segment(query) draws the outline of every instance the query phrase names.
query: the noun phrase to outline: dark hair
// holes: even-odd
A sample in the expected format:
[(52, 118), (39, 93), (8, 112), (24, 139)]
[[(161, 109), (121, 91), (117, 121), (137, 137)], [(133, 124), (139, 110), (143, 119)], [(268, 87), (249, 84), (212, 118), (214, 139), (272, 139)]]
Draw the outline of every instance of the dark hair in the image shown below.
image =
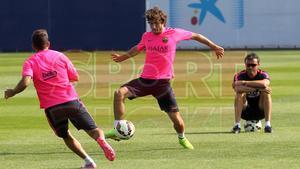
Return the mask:
[(46, 30), (44, 29), (37, 29), (39, 30), (35, 30), (32, 35), (32, 43), (35, 49), (37, 50), (41, 50), (45, 49), (48, 45), (49, 43), (48, 38), (48, 34)]
[(159, 22), (165, 25), (167, 21), (167, 17), (166, 13), (159, 9), (159, 7), (155, 7), (151, 9), (150, 9), (145, 12), (145, 16), (147, 20), (148, 23), (151, 22), (149, 23), (154, 22)]
[(260, 63), (260, 59), (256, 53), (251, 53), (247, 54), (244, 60), (244, 62), (245, 64), (247, 60), (252, 60), (257, 59), (257, 63)]

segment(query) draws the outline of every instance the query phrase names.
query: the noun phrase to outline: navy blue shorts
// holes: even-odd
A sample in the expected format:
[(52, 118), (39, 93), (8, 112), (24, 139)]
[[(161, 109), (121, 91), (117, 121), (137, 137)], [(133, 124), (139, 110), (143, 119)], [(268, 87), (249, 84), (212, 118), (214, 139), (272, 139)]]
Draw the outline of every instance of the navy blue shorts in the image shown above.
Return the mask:
[(82, 102), (78, 100), (73, 100), (75, 101), (71, 101), (57, 105), (45, 109), (45, 112), (49, 123), (52, 128), (57, 136), (63, 138), (67, 138), (68, 134), (68, 120), (70, 120), (75, 127), (79, 130), (82, 129), (87, 130), (91, 130), (97, 128), (97, 127), (93, 119), (90, 115), (85, 107)]
[(175, 97), (174, 93), (171, 87), (169, 79), (151, 79), (137, 78), (121, 86), (123, 87), (127, 87), (128, 89), (133, 95), (132, 97), (129, 97), (130, 100), (139, 97), (150, 95), (154, 96), (156, 98), (161, 110), (166, 112), (168, 113), (177, 112), (179, 111)]
[(260, 120), (265, 118), (265, 116), (264, 111), (259, 108), (259, 96), (258, 98), (252, 99), (247, 99), (247, 104), (246, 108), (242, 110), (241, 117), (242, 119), (247, 120)]

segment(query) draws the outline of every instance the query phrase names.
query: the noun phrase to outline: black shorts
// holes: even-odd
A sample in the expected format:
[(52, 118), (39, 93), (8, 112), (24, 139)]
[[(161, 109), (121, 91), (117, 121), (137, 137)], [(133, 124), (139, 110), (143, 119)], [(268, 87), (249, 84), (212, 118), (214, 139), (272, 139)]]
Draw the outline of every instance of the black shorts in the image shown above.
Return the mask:
[(247, 104), (246, 108), (242, 110), (241, 117), (242, 119), (247, 120), (260, 120), (265, 118), (265, 116), (264, 111), (259, 108), (259, 96), (258, 98), (252, 99), (247, 99)]
[(93, 119), (90, 115), (85, 107), (82, 102), (78, 100), (73, 100), (75, 101), (71, 101), (57, 105), (45, 109), (45, 112), (49, 123), (52, 128), (57, 136), (62, 138), (66, 138), (68, 135), (68, 120), (70, 120), (75, 127), (79, 130), (82, 129), (87, 130), (91, 130), (97, 128), (97, 127)]
[(121, 86), (123, 87), (127, 87), (128, 89), (133, 95), (132, 97), (129, 97), (130, 100), (139, 97), (150, 95), (154, 96), (156, 98), (161, 110), (166, 112), (168, 113), (177, 112), (179, 111), (175, 97), (174, 93), (171, 87), (169, 79), (151, 79), (137, 78)]

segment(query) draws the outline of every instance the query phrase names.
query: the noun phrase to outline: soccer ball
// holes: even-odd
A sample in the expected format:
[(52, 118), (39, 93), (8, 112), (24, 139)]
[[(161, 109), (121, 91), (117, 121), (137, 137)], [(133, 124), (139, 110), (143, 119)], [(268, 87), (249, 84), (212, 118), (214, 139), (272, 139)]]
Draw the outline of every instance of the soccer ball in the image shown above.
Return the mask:
[(262, 127), (261, 121), (259, 120), (249, 120), (245, 122), (244, 127), (245, 132), (255, 132), (261, 129)]
[(117, 124), (115, 130), (116, 128), (116, 136), (121, 139), (126, 140), (130, 139), (133, 136), (135, 132), (135, 127), (131, 121), (125, 120), (120, 120)]

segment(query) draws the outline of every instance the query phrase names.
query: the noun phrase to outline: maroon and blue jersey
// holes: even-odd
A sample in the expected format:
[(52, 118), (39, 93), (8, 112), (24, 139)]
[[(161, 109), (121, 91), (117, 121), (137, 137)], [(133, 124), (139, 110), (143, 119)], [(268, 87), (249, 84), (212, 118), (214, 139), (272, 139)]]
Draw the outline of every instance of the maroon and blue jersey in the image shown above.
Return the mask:
[[(237, 81), (243, 81), (241, 80), (247, 81), (262, 80), (266, 79), (270, 80), (270, 77), (268, 73), (259, 69), (256, 76), (252, 78), (250, 78), (247, 74), (246, 70), (244, 70), (236, 74), (235, 74), (234, 78), (234, 82)], [(250, 92), (246, 93), (246, 97), (248, 102), (249, 102), (249, 104), (255, 100), (259, 98), (260, 94), (260, 92), (256, 91), (252, 92)]]

